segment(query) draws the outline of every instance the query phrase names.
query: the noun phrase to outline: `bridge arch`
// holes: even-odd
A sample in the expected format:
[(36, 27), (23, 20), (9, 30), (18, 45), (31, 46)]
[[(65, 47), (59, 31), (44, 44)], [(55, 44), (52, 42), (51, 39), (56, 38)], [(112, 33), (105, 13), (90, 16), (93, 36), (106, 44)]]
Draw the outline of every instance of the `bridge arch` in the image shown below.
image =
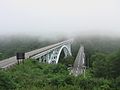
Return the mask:
[(70, 56), (68, 55), (72, 55), (71, 52), (71, 48), (66, 45), (63, 45), (59, 50), (57, 56), (57, 57), (55, 61), (56, 65), (58, 63), (62, 50), (64, 51), (65, 57)]
[[(36, 59), (40, 62), (47, 63), (51, 64), (49, 63), (57, 64), (60, 58), (62, 51), (64, 52), (65, 57), (70, 56), (72, 55), (71, 50), (71, 46), (72, 40), (66, 40), (68, 41), (64, 41), (60, 43), (49, 46), (47, 47), (49, 48), (44, 47), (46, 48), (41, 48), (41, 52), (39, 52), (39, 49), (38, 49), (36, 54), (31, 56), (31, 58)], [(32, 53), (34, 53), (33, 51)]]

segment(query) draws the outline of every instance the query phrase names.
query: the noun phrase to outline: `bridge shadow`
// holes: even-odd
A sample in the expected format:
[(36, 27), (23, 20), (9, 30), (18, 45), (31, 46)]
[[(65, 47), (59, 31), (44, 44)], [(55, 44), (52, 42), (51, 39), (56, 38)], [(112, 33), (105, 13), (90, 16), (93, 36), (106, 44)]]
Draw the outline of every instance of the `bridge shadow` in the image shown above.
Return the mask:
[(66, 57), (65, 56), (64, 50), (63, 49), (60, 55), (60, 57), (58, 63), (64, 64), (68, 67), (73, 67), (74, 59), (74, 57), (70, 55)]
[(65, 55), (64, 50), (62, 50), (60, 55), (58, 63), (60, 63), (64, 64), (65, 62), (64, 58), (65, 59), (66, 58)]

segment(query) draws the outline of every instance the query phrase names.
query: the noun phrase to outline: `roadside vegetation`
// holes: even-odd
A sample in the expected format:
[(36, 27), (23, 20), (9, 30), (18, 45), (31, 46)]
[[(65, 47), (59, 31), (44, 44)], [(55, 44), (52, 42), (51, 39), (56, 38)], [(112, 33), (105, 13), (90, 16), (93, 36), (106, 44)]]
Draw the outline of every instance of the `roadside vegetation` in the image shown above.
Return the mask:
[[(120, 67), (120, 41), (119, 39), (103, 38), (76, 38), (73, 43), (72, 48), (73, 57), (64, 58), (60, 58), (59, 64), (49, 64), (34, 62), (34, 60), (29, 60), (31, 59), (26, 60), (24, 64), (22, 62), (20, 65), (16, 65), (13, 67), (7, 70), (0, 70), (0, 90), (120, 90)], [(69, 72), (68, 67), (73, 65), (74, 60), (77, 54), (80, 44), (84, 45), (85, 49), (86, 57), (86, 64), (87, 68), (86, 72), (85, 77), (82, 75), (75, 77), (73, 75), (69, 75)], [(6, 55), (8, 51), (9, 52), (10, 47), (6, 49)]]

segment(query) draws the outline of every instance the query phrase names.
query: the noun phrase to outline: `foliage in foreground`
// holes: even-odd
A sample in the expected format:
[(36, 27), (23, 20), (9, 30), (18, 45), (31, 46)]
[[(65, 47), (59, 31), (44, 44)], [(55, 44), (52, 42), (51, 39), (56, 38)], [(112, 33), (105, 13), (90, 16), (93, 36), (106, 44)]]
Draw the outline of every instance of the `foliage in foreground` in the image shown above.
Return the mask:
[[(17, 65), (14, 67), (6, 71), (0, 71), (0, 90), (35, 90), (111, 90), (115, 88), (116, 90), (120, 90), (118, 89), (116, 89), (120, 82), (120, 78), (117, 79), (119, 80), (110, 80), (102, 78), (94, 78), (92, 74), (90, 74), (89, 69), (86, 73), (86, 78), (82, 78), (84, 77), (82, 75), (77, 77), (75, 77), (71, 75), (70, 76), (66, 66), (62, 64), (56, 64), (58, 65), (52, 64), (43, 64), (37, 62), (33, 62), (30, 60), (26, 60), (24, 64)], [(113, 84), (114, 82), (114, 86)]]
[(99, 53), (95, 53), (95, 54), (91, 56), (90, 60), (91, 60), (92, 65), (91, 69), (92, 67), (92, 71), (95, 77), (99, 77), (110, 78), (116, 78), (120, 76), (120, 67), (119, 69), (120, 65), (120, 51), (117, 51), (117, 52), (110, 54)]

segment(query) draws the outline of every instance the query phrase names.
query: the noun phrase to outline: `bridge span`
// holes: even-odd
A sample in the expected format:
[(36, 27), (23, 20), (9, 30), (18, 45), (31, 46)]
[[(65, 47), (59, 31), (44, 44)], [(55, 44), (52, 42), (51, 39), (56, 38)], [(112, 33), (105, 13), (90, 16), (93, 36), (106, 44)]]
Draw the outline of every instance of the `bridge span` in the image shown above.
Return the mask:
[[(38, 49), (25, 53), (25, 59), (31, 58), (39, 60), (39, 62), (52, 63), (53, 63), (57, 64), (62, 50), (64, 51), (65, 55), (66, 58), (68, 55), (72, 55), (71, 50), (71, 45), (73, 41), (73, 39), (69, 39), (71, 40), (67, 40), (56, 44), (51, 45)], [(16, 56), (12, 56), (14, 57), (11, 57), (7, 59), (0, 61), (0, 68), (4, 68), (2, 69), (7, 68), (11, 66), (12, 66), (17, 63)]]
[(72, 69), (70, 74), (72, 74), (76, 76), (81, 75), (79, 74), (85, 73), (85, 67), (86, 69), (85, 64), (85, 59), (84, 46), (81, 46), (79, 50), (76, 58), (73, 66), (73, 69)]

